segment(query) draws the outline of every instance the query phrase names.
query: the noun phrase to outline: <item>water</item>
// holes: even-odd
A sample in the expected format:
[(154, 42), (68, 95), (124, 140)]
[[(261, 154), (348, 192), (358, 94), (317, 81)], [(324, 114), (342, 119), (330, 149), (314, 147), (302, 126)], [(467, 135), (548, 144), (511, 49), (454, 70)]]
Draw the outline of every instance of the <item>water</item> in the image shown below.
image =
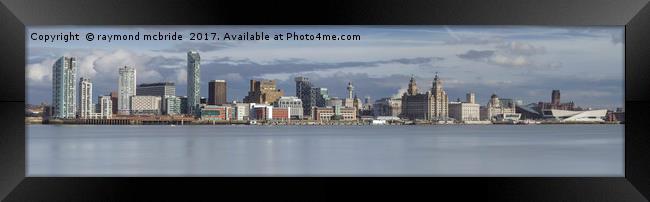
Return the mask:
[(421, 126), (172, 126), (41, 125), (28, 125), (27, 129), (28, 143), (27, 148), (28, 176), (615, 176), (624, 177), (624, 125), (465, 125)]

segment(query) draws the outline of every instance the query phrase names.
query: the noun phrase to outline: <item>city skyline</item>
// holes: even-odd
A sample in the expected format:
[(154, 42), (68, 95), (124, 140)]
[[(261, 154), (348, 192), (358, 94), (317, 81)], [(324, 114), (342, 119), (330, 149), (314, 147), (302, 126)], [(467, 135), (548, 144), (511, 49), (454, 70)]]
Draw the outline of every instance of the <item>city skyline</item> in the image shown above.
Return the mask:
[[(384, 27), (369, 26), (357, 27), (288, 27), (220, 27), (208, 26), (198, 28), (206, 30), (275, 31), (289, 30), (360, 34), (363, 40), (348, 42), (206, 42), (200, 43), (180, 42), (159, 42), (149, 44), (144, 42), (116, 43), (109, 44), (95, 43), (90, 48), (76, 44), (55, 44), (49, 47), (39, 43), (28, 42), (27, 92), (28, 104), (51, 103), (51, 76), (53, 61), (62, 56), (79, 57), (79, 76), (92, 79), (95, 95), (104, 95), (117, 89), (117, 68), (126, 65), (137, 68), (138, 78), (137, 83), (174, 82), (178, 90), (177, 95), (185, 95), (187, 62), (184, 54), (193, 49), (198, 50), (201, 55), (201, 78), (200, 89), (201, 97), (208, 97), (208, 80), (223, 80), (228, 82), (228, 101), (236, 99), (241, 101), (248, 91), (249, 79), (276, 79), (278, 87), (285, 91), (285, 95), (293, 95), (295, 87), (294, 77), (301, 76), (309, 77), (314, 86), (328, 88), (331, 97), (348, 97), (346, 88), (349, 81), (354, 82), (355, 92), (361, 97), (370, 96), (373, 100), (402, 94), (406, 89), (410, 75), (414, 75), (419, 83), (432, 83), (434, 71), (440, 73), (450, 100), (464, 97), (467, 92), (475, 92), (477, 103), (483, 105), (487, 103), (491, 94), (522, 100), (526, 103), (548, 101), (552, 89), (562, 89), (562, 101), (573, 101), (579, 106), (612, 109), (623, 106), (623, 60), (622, 27), (476, 27), (414, 26)], [(147, 31), (194, 30), (186, 26), (172, 27), (122, 28), (72, 27), (71, 29), (103, 32), (132, 30)], [(29, 28), (29, 32), (56, 32), (59, 27)], [(303, 50), (313, 46), (307, 53)], [(102, 49), (94, 46), (108, 46)]]

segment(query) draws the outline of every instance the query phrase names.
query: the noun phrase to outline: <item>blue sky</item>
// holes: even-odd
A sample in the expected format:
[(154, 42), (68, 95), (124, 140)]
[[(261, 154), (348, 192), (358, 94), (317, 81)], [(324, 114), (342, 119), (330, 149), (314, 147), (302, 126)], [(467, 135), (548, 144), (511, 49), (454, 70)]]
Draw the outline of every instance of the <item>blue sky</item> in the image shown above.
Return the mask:
[(370, 96), (372, 100), (401, 94), (406, 88), (410, 76), (415, 75), (419, 89), (429, 89), (435, 72), (439, 73), (450, 99), (463, 98), (467, 91), (477, 92), (477, 102), (485, 104), (492, 93), (496, 93), (499, 97), (521, 99), (526, 103), (550, 100), (551, 89), (561, 89), (562, 101), (574, 101), (578, 106), (610, 109), (623, 106), (624, 62), (623, 26), (568, 27), (518, 26), (109, 26), (53, 26), (28, 27), (28, 40), (31, 33), (50, 34), (73, 32), (86, 33), (164, 33), (173, 32), (182, 33), (186, 39), (189, 32), (211, 32), (222, 33), (263, 32), (271, 34), (291, 32), (334, 34), (361, 34), (361, 41), (145, 41), (89, 42), (85, 41), (49, 43), (27, 40), (27, 103), (51, 102), (51, 76), (53, 61), (62, 56), (73, 56), (79, 59), (80, 75), (91, 79), (94, 84), (93, 92), (95, 96), (117, 90), (118, 68), (125, 65), (137, 67), (137, 83), (168, 81), (175, 82), (178, 95), (186, 95), (186, 52), (191, 49), (198, 49), (202, 58), (201, 66), (202, 96), (207, 97), (207, 80), (227, 79), (229, 100), (241, 100), (247, 93), (249, 79), (276, 79), (286, 95), (295, 95), (294, 76), (308, 76), (316, 86), (329, 88), (331, 96), (345, 97), (347, 81), (353, 82), (356, 94), (361, 97)]

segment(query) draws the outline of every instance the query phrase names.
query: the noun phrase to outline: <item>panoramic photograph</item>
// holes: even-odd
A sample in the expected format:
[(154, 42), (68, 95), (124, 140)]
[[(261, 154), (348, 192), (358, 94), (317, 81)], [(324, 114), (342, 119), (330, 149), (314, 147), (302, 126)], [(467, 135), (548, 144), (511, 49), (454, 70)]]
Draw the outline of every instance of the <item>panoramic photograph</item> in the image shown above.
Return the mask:
[(28, 26), (26, 34), (26, 102), (25, 111), (27, 176), (415, 176), (544, 176), (624, 177), (624, 26), (581, 26), (575, 27), (541, 26)]

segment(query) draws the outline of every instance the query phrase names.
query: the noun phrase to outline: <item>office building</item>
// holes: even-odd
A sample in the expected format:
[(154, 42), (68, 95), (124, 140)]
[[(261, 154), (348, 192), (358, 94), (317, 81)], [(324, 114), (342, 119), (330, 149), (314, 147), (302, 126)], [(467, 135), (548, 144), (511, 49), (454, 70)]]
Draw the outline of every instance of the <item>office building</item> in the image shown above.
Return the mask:
[(196, 51), (189, 51), (187, 54), (187, 108), (186, 110), (188, 114), (197, 114), (197, 108), (200, 103), (200, 54)]
[(111, 93), (110, 91), (110, 96), (112, 104), (112, 113), (113, 115), (118, 114), (118, 97), (119, 97), (117, 92), (116, 91), (112, 91)]
[(277, 102), (275, 103), (275, 107), (282, 108), (289, 108), (290, 110), (290, 118), (293, 119), (303, 119), (303, 114), (304, 116), (303, 109), (303, 105), (302, 100), (297, 97), (293, 96), (284, 96), (279, 98)]
[(475, 102), (475, 93), (467, 93), (465, 102), (449, 102), (449, 117), (454, 119), (459, 122), (480, 121), (480, 105)]
[(98, 114), (99, 112), (101, 118), (106, 119), (111, 119), (113, 114), (113, 108), (112, 97), (110, 96), (99, 96), (98, 99), (99, 100), (98, 107)]
[(238, 120), (249, 120), (249, 115), (253, 104), (251, 103), (234, 103), (233, 105), (232, 103), (233, 110), (235, 113), (235, 115), (233, 119)]
[(162, 98), (164, 98), (168, 96), (176, 96), (175, 85), (173, 82), (161, 82), (159, 83), (144, 83), (137, 86), (136, 95), (158, 96)]
[(78, 109), (77, 113), (79, 118), (84, 119), (91, 118), (91, 113), (94, 113), (95, 109), (92, 98), (92, 82), (87, 78), (82, 77), (79, 81), (78, 92), (79, 92), (78, 97)]
[(327, 101), (330, 100), (329, 94), (327, 88), (312, 88), (312, 92), (311, 93), (313, 97), (312, 100), (315, 101), (315, 106), (318, 107), (324, 107), (327, 105)]
[(251, 104), (251, 110), (249, 114), (249, 118), (252, 120), (272, 120), (273, 118), (273, 106), (264, 104)]
[(157, 96), (140, 96), (136, 95), (131, 97), (131, 102), (130, 111), (132, 115), (160, 115), (161, 113), (161, 101), (162, 101), (161, 97)]
[(496, 94), (493, 94), (490, 99), (490, 100), (485, 107), (481, 107), (480, 116), (481, 120), (496, 120), (498, 115), (499, 116), (504, 116), (501, 114), (515, 114), (516, 112), (516, 104), (510, 99), (506, 99), (505, 98), (506, 102), (502, 102)]
[(181, 114), (181, 101), (180, 97), (174, 96), (166, 96), (164, 100), (162, 110), (163, 108), (163, 114), (170, 115), (177, 115)]
[(231, 115), (232, 108), (229, 106), (206, 105), (205, 105), (200, 108), (200, 118), (203, 120), (215, 121), (222, 120), (231, 120), (232, 116)]
[(227, 103), (227, 84), (225, 80), (214, 80), (209, 82), (209, 86), (208, 92), (209, 94), (207, 104), (212, 105), (222, 105)]
[(179, 96), (180, 102), (181, 115), (182, 114), (189, 114), (188, 111), (187, 111), (189, 107), (188, 106), (188, 100), (187, 96)]
[(248, 94), (243, 101), (246, 103), (251, 103), (270, 104), (276, 102), (280, 97), (284, 95), (282, 90), (276, 88), (276, 80), (250, 80), (250, 88)]
[(411, 120), (426, 120), (433, 121), (448, 120), (448, 97), (442, 86), (442, 81), (436, 72), (431, 90), (424, 93), (419, 93), (417, 87), (414, 77), (411, 77), (407, 91), (402, 97), (402, 117)]
[(76, 80), (78, 69), (76, 57), (61, 57), (53, 64), (52, 85), (52, 118), (75, 118), (77, 109), (76, 104)]
[(310, 115), (312, 107), (316, 106), (316, 97), (312, 92), (313, 85), (312, 85), (307, 77), (297, 77), (293, 80), (296, 82), (296, 97), (297, 97), (302, 101), (303, 107), (303, 111), (304, 115)]
[(136, 68), (125, 66), (119, 69), (118, 96), (118, 115), (130, 115), (130, 110), (131, 105), (130, 100), (131, 97), (136, 95)]
[(326, 101), (326, 105), (322, 107), (327, 107), (340, 106), (344, 106), (344, 99), (341, 99), (337, 97), (331, 97)]
[(377, 117), (380, 116), (393, 116), (395, 117), (400, 116), (402, 109), (402, 103), (401, 98), (393, 98), (387, 97), (389, 98), (383, 98), (376, 101), (373, 104), (372, 111), (373, 109), (373, 115)]
[(329, 121), (333, 120), (346, 121), (357, 121), (357, 110), (354, 108), (349, 108), (338, 106), (332, 107), (314, 107), (312, 113), (312, 119), (318, 121)]

